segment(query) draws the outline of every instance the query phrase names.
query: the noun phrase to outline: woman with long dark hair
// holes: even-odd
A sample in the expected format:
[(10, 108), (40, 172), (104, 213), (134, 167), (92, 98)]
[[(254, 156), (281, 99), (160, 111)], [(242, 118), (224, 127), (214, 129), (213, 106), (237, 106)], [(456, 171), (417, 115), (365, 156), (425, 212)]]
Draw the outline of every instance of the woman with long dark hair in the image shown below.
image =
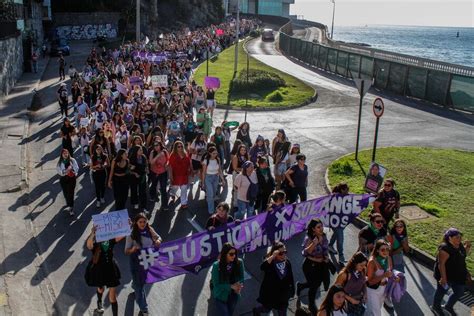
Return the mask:
[(404, 273), (405, 272), (404, 263), (404, 253), (408, 253), (410, 250), (408, 239), (407, 225), (403, 219), (397, 219), (394, 223), (392, 228), (387, 236), (387, 240), (391, 245), (391, 255), (394, 269)]
[(262, 313), (268, 313), (272, 310), (276, 310), (278, 316), (286, 316), (287, 314), (288, 303), (290, 298), (293, 297), (295, 290), (294, 285), (294, 281), (291, 263), (287, 257), (287, 251), (285, 246), (282, 242), (276, 241), (272, 246), (264, 261), (260, 266), (261, 271), (263, 271), (264, 275), (257, 300), (261, 305), (253, 309), (253, 315), (256, 316)]
[(209, 214), (213, 214), (214, 210), (215, 210), (214, 201), (218, 193), (218, 189), (219, 183), (224, 183), (224, 179), (223, 174), (221, 167), (221, 162), (218, 156), (218, 151), (215, 146), (211, 146), (208, 150), (207, 154), (204, 158), (202, 164), (202, 174), (201, 183), (205, 183), (206, 193), (206, 197), (208, 212)]
[(169, 155), (166, 149), (161, 141), (157, 141), (153, 144), (153, 148), (151, 151), (149, 156), (150, 166), (151, 188), (150, 186), (150, 199), (155, 202), (157, 195), (157, 188), (158, 182), (160, 185), (159, 189), (161, 196), (161, 210), (167, 210), (168, 206), (168, 197), (167, 188), (168, 176), (167, 167)]
[(363, 316), (365, 311), (365, 303), (367, 299), (366, 276), (366, 270), (368, 259), (363, 253), (359, 251), (352, 256), (348, 263), (339, 273), (334, 284), (343, 287), (346, 294), (347, 306), (347, 312), (348, 316)]
[[(200, 180), (201, 179), (202, 161), (202, 157), (205, 155), (207, 146), (204, 134), (202, 132), (198, 132), (194, 140), (189, 147), (189, 151), (191, 154), (191, 158), (193, 173), (193, 177), (194, 179), (197, 175)], [(204, 183), (201, 183), (201, 187), (204, 188)]]
[(173, 149), (169, 159), (169, 172), (171, 188), (170, 187), (170, 192), (172, 203), (174, 203), (178, 187), (180, 190), (181, 209), (188, 209), (187, 205), (189, 178), (192, 171), (191, 162), (184, 148), (184, 143), (178, 140), (173, 145)]
[(386, 297), (385, 292), (385, 288), (389, 278), (393, 275), (392, 271), (393, 267), (390, 255), (390, 244), (384, 240), (380, 239), (376, 241), (367, 266), (367, 309), (365, 315), (374, 316), (382, 316), (382, 308)]
[(299, 297), (301, 291), (306, 288), (309, 288), (308, 296), (309, 304), (309, 309), (315, 314), (317, 310), (315, 302), (316, 293), (322, 282), (325, 289), (329, 288), (329, 272), (328, 240), (324, 231), (324, 226), (320, 219), (312, 219), (308, 225), (307, 230), (307, 235), (304, 240), (302, 253), (305, 258), (303, 264), (303, 272), (306, 279), (306, 283), (297, 283), (297, 294)]
[[(237, 207), (237, 202), (238, 198), (237, 195), (237, 191), (235, 188), (235, 181), (238, 174), (242, 172), (243, 164), (247, 161), (249, 161), (249, 156), (247, 147), (243, 144), (240, 144), (235, 152), (232, 156), (231, 163), (228, 172), (232, 174), (232, 184), (233, 182), (232, 191), (232, 206)], [(235, 149), (235, 143), (234, 146)], [(236, 142), (237, 144), (237, 139)]]
[(69, 153), (72, 158), (73, 154), (72, 137), (76, 134), (75, 129), (71, 124), (70, 120), (66, 117), (63, 121), (63, 124), (60, 130), (60, 134), (62, 138), (62, 148), (68, 150)]
[(106, 286), (109, 290), (109, 299), (111, 306), (113, 316), (118, 316), (118, 309), (116, 287), (120, 285), (121, 274), (117, 262), (114, 257), (113, 250), (115, 245), (125, 237), (120, 237), (100, 242), (96, 242), (96, 228), (94, 225), (86, 242), (87, 248), (92, 251), (93, 256), (86, 269), (86, 281), (88, 285), (96, 287), (97, 303), (97, 307), (96, 311), (99, 313), (103, 313), (104, 311), (102, 299)]
[(237, 139), (241, 140), (244, 145), (248, 148), (252, 147), (252, 143), (250, 135), (250, 126), (248, 122), (244, 122), (239, 126), (236, 138)]
[(359, 251), (361, 251), (367, 255), (371, 253), (376, 241), (380, 239), (386, 239), (387, 232), (384, 227), (385, 220), (380, 213), (372, 213), (369, 217), (370, 220), (368, 225), (360, 230), (358, 235), (359, 239)]
[(92, 173), (92, 177), (94, 182), (96, 194), (96, 206), (99, 207), (103, 204), (105, 205), (105, 191), (107, 180), (107, 174), (106, 169), (108, 168), (109, 164), (108, 156), (104, 152), (102, 146), (98, 144), (95, 147), (95, 151), (91, 157), (90, 168)]
[(125, 254), (130, 256), (130, 266), (132, 277), (132, 288), (134, 289), (136, 302), (142, 315), (147, 315), (148, 311), (148, 306), (144, 289), (145, 281), (141, 273), (139, 256), (141, 249), (145, 249), (153, 247), (156, 249), (161, 245), (162, 239), (149, 224), (146, 216), (144, 213), (140, 213), (135, 216), (133, 223), (131, 235), (126, 237)]
[(326, 296), (323, 301), (318, 312), (317, 316), (344, 316), (348, 315), (346, 312), (346, 296), (344, 290), (341, 286), (337, 285), (333, 285), (328, 291)]
[(275, 188), (275, 181), (272, 175), (267, 158), (263, 156), (258, 158), (258, 166), (256, 169), (256, 173), (258, 181), (259, 189), (257, 199), (255, 205), (255, 209), (260, 212), (264, 212), (267, 208), (269, 202), (269, 198), (274, 190)]
[(131, 200), (132, 207), (135, 211), (138, 210), (145, 210), (145, 214), (147, 213), (146, 209), (147, 197), (147, 180), (146, 176), (148, 167), (148, 161), (145, 154), (142, 146), (136, 146), (130, 150), (131, 154), (130, 159), (130, 178)]
[(128, 196), (129, 192), (130, 164), (127, 156), (127, 152), (123, 149), (120, 149), (117, 154), (111, 165), (111, 170), (108, 182), (108, 186), (113, 189), (115, 204), (115, 209), (120, 210), (125, 209)]
[(284, 174), (289, 183), (290, 189), (290, 194), (289, 203), (295, 203), (299, 197), (300, 202), (306, 201), (307, 197), (308, 174), (308, 167), (305, 163), (307, 157), (303, 154), (298, 154), (296, 157), (297, 163), (289, 168)]
[(74, 204), (74, 195), (76, 184), (76, 180), (79, 170), (76, 160), (72, 157), (67, 149), (62, 149), (60, 157), (57, 163), (56, 170), (60, 177), (60, 183), (64, 197), (66, 201), (66, 211), (69, 211), (69, 213), (72, 217), (74, 214), (73, 208)]
[(218, 311), (218, 315), (223, 316), (232, 316), (240, 295), (243, 286), (244, 278), (244, 263), (237, 255), (237, 249), (229, 243), (225, 243), (222, 247), (218, 260), (212, 265), (211, 280), (212, 296), (214, 299)]

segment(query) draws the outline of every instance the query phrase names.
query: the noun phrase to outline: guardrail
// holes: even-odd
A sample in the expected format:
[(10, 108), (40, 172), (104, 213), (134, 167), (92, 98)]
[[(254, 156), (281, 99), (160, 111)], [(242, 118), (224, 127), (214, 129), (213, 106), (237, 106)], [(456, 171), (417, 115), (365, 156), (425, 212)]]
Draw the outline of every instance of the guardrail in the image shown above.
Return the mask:
[(315, 43), (292, 37), (287, 31), (290, 27), (285, 24), (280, 30), (279, 48), (282, 53), (288, 55), (317, 68), (349, 78), (361, 78), (373, 80), (375, 87), (409, 97), (417, 98), (445, 106), (474, 113), (474, 68), (392, 52), (346, 43), (334, 41), (327, 37), (327, 27), (319, 23), (299, 20), (289, 22), (297, 26), (312, 26), (320, 28), (323, 34), (321, 43)]

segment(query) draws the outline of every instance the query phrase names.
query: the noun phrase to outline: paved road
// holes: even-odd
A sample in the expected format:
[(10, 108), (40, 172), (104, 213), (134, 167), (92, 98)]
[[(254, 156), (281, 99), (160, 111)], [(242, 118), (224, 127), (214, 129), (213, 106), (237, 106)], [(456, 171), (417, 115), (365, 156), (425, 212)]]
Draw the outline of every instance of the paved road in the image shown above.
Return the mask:
[[(46, 70), (41, 86), (43, 108), (36, 112), (31, 125), (28, 149), (29, 155), (30, 187), (28, 195), (21, 196), (8, 207), (11, 211), (27, 197), (29, 214), (24, 217), (31, 222), (35, 238), (26, 242), (38, 246), (39, 259), (32, 256), (27, 245), (7, 256), (6, 262), (19, 262), (11, 273), (18, 273), (38, 261), (42, 262), (40, 267), (24, 287), (24, 292), (18, 291), (18, 297), (27, 300), (29, 289), (40, 289), (46, 306), (51, 302), (56, 315), (90, 315), (95, 305), (95, 290), (86, 286), (83, 279), (84, 270), (90, 253), (85, 250), (84, 243), (91, 226), (90, 221), (91, 215), (97, 213), (91, 179), (88, 173), (82, 172), (78, 180), (76, 205), (77, 217), (74, 221), (63, 211), (64, 203), (55, 171), (55, 166), (59, 153), (60, 142), (59, 138), (60, 118), (55, 100), (55, 91), (58, 87), (57, 66), (53, 59)], [(258, 52), (256, 58), (294, 74), (317, 87), (319, 96), (316, 102), (306, 107), (290, 111), (249, 113), (252, 139), (260, 134), (271, 139), (278, 128), (285, 128), (290, 140), (299, 142), (307, 156), (310, 169), (310, 196), (324, 195), (324, 172), (328, 163), (337, 157), (354, 150), (354, 139), (356, 129), (357, 97), (353, 88), (340, 81), (330, 81), (325, 77), (299, 67), (282, 56), (270, 56), (275, 53), (271, 43), (251, 42), (250, 52)], [(387, 100), (385, 113), (381, 123), (379, 142), (380, 146), (420, 145), (474, 150), (472, 122), (465, 123), (463, 117), (458, 117), (454, 120), (417, 109), (417, 105), (405, 105)], [(209, 300), (209, 271), (203, 271), (197, 276), (191, 275), (181, 276), (150, 286), (148, 298), (152, 315), (212, 315), (213, 307)], [(205, 223), (206, 213), (203, 197), (193, 191), (192, 207), (186, 212), (173, 211), (153, 213), (152, 224), (167, 241), (196, 232)], [(395, 310), (395, 315), (429, 315), (428, 304), (432, 298), (434, 286), (430, 271), (424, 267), (408, 260), (407, 269), (409, 292)], [(258, 267), (263, 251), (245, 257), (248, 277), (242, 299), (237, 308), (239, 314), (249, 313), (255, 302), (261, 276)], [(122, 284), (118, 289), (120, 314), (132, 315), (134, 308), (131, 293), (128, 265), (120, 244), (116, 252), (123, 275)], [(368, 105), (375, 96), (369, 95), (364, 106), (361, 136), (363, 149), (371, 146), (374, 120)], [(302, 280), (300, 246), (303, 236), (299, 236), (288, 242), (289, 254), (295, 268), (296, 279)], [(73, 44), (73, 55), (67, 58), (69, 64), (82, 65), (91, 44), (86, 42)], [(354, 251), (357, 230), (350, 225), (346, 231), (346, 258)], [(245, 112), (216, 110), (216, 122), (227, 116), (230, 120), (243, 120)], [(109, 204), (106, 209), (113, 208), (112, 195), (109, 190), (105, 196)], [(468, 315), (468, 308), (457, 304), (460, 315)]]

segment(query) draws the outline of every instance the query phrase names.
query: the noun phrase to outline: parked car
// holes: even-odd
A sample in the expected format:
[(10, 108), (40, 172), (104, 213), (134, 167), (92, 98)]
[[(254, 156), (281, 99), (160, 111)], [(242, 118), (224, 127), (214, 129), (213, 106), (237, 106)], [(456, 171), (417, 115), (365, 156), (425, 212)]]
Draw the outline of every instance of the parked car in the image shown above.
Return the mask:
[(262, 41), (274, 41), (275, 38), (274, 37), (273, 30), (271, 29), (264, 29), (262, 33)]
[(60, 54), (65, 55), (70, 55), (70, 47), (68, 41), (64, 38), (59, 38), (55, 39), (51, 42), (50, 53), (51, 56), (59, 56)]

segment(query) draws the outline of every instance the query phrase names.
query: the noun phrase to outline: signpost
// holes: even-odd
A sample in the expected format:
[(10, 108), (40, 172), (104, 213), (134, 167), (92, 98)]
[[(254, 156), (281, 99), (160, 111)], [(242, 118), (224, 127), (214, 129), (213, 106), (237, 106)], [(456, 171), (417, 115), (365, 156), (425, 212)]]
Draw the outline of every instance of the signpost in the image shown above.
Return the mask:
[(375, 132), (373, 149), (372, 158), (372, 162), (376, 161), (375, 160), (376, 151), (378, 134), (379, 124), (380, 117), (383, 115), (384, 111), (384, 104), (381, 98), (376, 98), (373, 103), (373, 112), (376, 117), (376, 127)]
[(362, 111), (362, 107), (363, 99), (364, 95), (368, 92), (372, 83), (370, 80), (365, 79), (361, 79), (355, 78), (357, 79), (354, 79), (355, 84), (359, 92), (360, 96), (359, 108), (358, 123), (357, 134), (356, 145), (355, 156), (355, 160), (358, 160), (358, 155), (360, 136), (361, 115)]

